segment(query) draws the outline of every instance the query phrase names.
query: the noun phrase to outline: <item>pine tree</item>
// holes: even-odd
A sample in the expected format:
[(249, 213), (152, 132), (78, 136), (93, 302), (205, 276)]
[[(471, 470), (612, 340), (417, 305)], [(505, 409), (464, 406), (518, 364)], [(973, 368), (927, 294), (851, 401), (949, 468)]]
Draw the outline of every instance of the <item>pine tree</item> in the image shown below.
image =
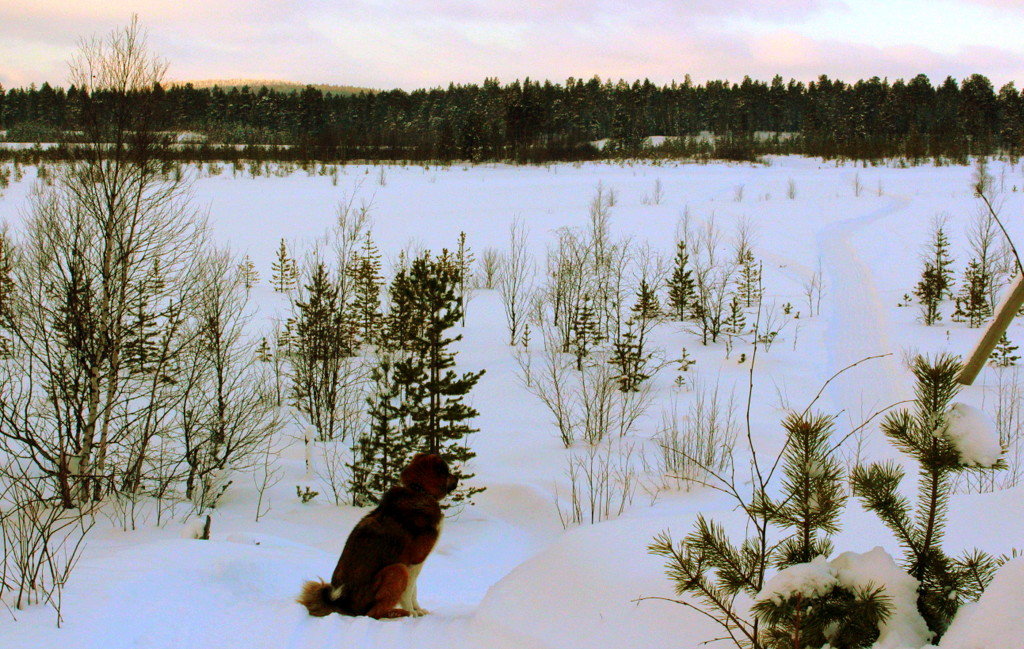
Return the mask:
[(276, 292), (285, 293), (295, 288), (298, 278), (298, 271), (296, 262), (289, 255), (285, 239), (281, 238), (280, 244), (275, 261), (272, 264), (272, 273), (271, 282), (273, 287)]
[(348, 272), (353, 281), (354, 301), (352, 307), (360, 340), (367, 344), (376, 344), (381, 339), (381, 326), (383, 319), (380, 296), (383, 285), (383, 277), (381, 273), (381, 255), (372, 240), (371, 234), (367, 232), (361, 249), (351, 264)]
[(954, 478), (964, 472), (983, 471), (1000, 466), (981, 468), (965, 462), (955, 442), (944, 434), (949, 403), (961, 388), (957, 380), (961, 367), (959, 360), (953, 356), (942, 355), (931, 361), (920, 356), (914, 361), (913, 372), (917, 381), (914, 411), (903, 409), (887, 415), (881, 426), (883, 432), (896, 447), (919, 464), (918, 501), (915, 508), (899, 489), (904, 477), (904, 470), (894, 462), (857, 467), (852, 474), (853, 492), (868, 510), (874, 512), (895, 535), (904, 550), (904, 566), (908, 573), (919, 581), (918, 600), (919, 611), (938, 640), (944, 632), (960, 604), (983, 590), (998, 563), (978, 550), (956, 559), (947, 555), (941, 545)]
[[(843, 474), (831, 444), (832, 419), (821, 414), (790, 415), (783, 423), (788, 439), (780, 461), (783, 478), (779, 495), (771, 497), (766, 488), (756, 488), (750, 501), (740, 501), (751, 523), (749, 535), (738, 543), (732, 542), (723, 526), (699, 514), (695, 528), (677, 547), (666, 533), (657, 537), (648, 550), (667, 559), (667, 568), (679, 594), (691, 595), (700, 610), (724, 627), (738, 646), (762, 649), (815, 649), (827, 645), (839, 648), (868, 647), (878, 636), (878, 626), (889, 614), (889, 601), (880, 587), (850, 589), (837, 582), (828, 588), (816, 583), (815, 595), (806, 595), (800, 587), (796, 593), (761, 592), (769, 586), (766, 579), (770, 567), (798, 570), (811, 561), (823, 562), (833, 549), (830, 537), (839, 530), (839, 520), (845, 501)], [(747, 619), (733, 606), (738, 596), (754, 598), (753, 619)], [(768, 542), (768, 528), (777, 528), (782, 537), (779, 542)]]
[(247, 254), (239, 265), (239, 272), (241, 276), (243, 284), (246, 290), (251, 290), (259, 282), (260, 276), (254, 264), (248, 255)]
[(679, 240), (677, 244), (677, 249), (672, 274), (668, 283), (668, 291), (669, 303), (676, 318), (681, 321), (689, 317), (693, 308), (695, 288), (685, 241)]
[(993, 365), (1004, 368), (1016, 365), (1021, 357), (1015, 353), (1019, 347), (1013, 344), (1004, 332), (991, 355), (990, 361)]
[[(464, 472), (463, 465), (475, 456), (466, 443), (466, 436), (476, 431), (467, 422), (479, 413), (462, 401), (485, 371), (457, 374), (454, 369), (456, 352), (450, 347), (462, 339), (461, 335), (449, 336), (446, 331), (458, 324), (462, 316), (462, 306), (457, 294), (458, 272), (444, 256), (434, 260), (426, 253), (412, 261), (407, 270), (400, 271), (392, 285), (392, 304), (404, 305), (403, 309), (418, 316), (413, 325), (400, 330), (406, 339), (397, 341), (396, 347), (408, 353), (395, 363), (395, 379), (402, 389), (402, 414), (407, 423), (402, 433), (413, 439), (414, 449), (441, 454), (453, 468), (453, 473), (463, 481), (473, 476)], [(468, 488), (459, 492), (452, 500), (464, 500), (482, 489)]]
[[(823, 560), (832, 554), (834, 548), (830, 537), (839, 532), (839, 519), (847, 498), (843, 482), (843, 471), (832, 450), (833, 418), (822, 415), (792, 415), (782, 422), (788, 438), (782, 461), (783, 484), (778, 497), (767, 500), (764, 506), (771, 523), (790, 534), (774, 549), (772, 561), (776, 567), (783, 569)], [(765, 647), (816, 649), (825, 645), (836, 647), (867, 647), (878, 638), (878, 625), (887, 618), (890, 610), (888, 599), (881, 586), (851, 590), (837, 584), (813, 597), (802, 594), (758, 599), (753, 609), (755, 615), (765, 626), (761, 636)]]

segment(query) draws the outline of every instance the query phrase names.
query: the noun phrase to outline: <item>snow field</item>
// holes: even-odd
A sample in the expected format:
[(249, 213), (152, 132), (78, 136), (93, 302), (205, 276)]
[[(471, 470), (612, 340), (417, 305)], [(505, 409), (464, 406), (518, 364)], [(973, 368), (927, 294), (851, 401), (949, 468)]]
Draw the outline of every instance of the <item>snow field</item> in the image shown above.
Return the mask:
[[(471, 468), (487, 490), (449, 522), (419, 581), (420, 600), (431, 616), (382, 623), (363, 618), (310, 618), (292, 601), (304, 579), (329, 576), (348, 531), (363, 511), (335, 505), (303, 468), (301, 442), (290, 445), (280, 458), (285, 477), (269, 492), (271, 512), (254, 523), (256, 493), (249, 476), (237, 476), (214, 515), (210, 542), (181, 537), (191, 523), (185, 506), (178, 507), (168, 524), (155, 526), (155, 503), (143, 503), (135, 532), (101, 518), (65, 595), (65, 628), (53, 629), (53, 613), (44, 607), (0, 613), (0, 647), (395, 647), (696, 647), (717, 633), (698, 613), (665, 601), (634, 601), (642, 597), (675, 597), (660, 560), (644, 550), (654, 535), (665, 528), (682, 539), (699, 512), (743, 532), (731, 503), (706, 490), (638, 492), (627, 512), (612, 521), (563, 530), (555, 503), (568, 492), (566, 462), (582, 445), (566, 451), (546, 410), (518, 381), (499, 298), (494, 291), (477, 291), (470, 302), (459, 362), (465, 370), (488, 369), (469, 399), (481, 413), (471, 445), (478, 455)], [(917, 322), (917, 308), (895, 306), (920, 276), (919, 252), (934, 214), (947, 212), (957, 272), (967, 260), (965, 230), (978, 209), (970, 189), (972, 169), (961, 167), (843, 167), (800, 158), (773, 158), (770, 165), (611, 165), (399, 167), (346, 166), (334, 185), (328, 176), (247, 177), (243, 172), (196, 179), (193, 204), (209, 213), (212, 239), (252, 258), (263, 278), (253, 293), (259, 329), (284, 312), (286, 301), (269, 287), (270, 265), (281, 237), (298, 258), (330, 227), (340, 200), (371, 207), (375, 242), (389, 260), (405, 249), (454, 247), (460, 230), (477, 256), (487, 247), (505, 250), (511, 220), (522, 218), (539, 271), (558, 228), (582, 226), (597, 185), (617, 193), (611, 212), (612, 236), (647, 243), (670, 259), (679, 216), (686, 211), (694, 224), (713, 219), (729, 240), (736, 222), (745, 217), (753, 226), (755, 255), (764, 261), (766, 302), (791, 303), (801, 318), (789, 317), (770, 351), (759, 350), (752, 407), (754, 441), (763, 453), (777, 452), (783, 440), (780, 422), (786, 408), (804, 409), (827, 378), (866, 355), (892, 353), (847, 372), (826, 391), (816, 407), (839, 414), (837, 433), (841, 435), (880, 408), (909, 397), (913, 384), (903, 361), (905, 351), (965, 353), (980, 332), (948, 320), (928, 329)], [(1018, 612), (1023, 611), (1024, 572), (1018, 560), (1004, 568), (986, 596), (955, 622), (942, 647), (1024, 647)], [(1001, 492), (955, 496), (945, 544), (952, 550), (975, 545), (996, 553), (1010, 551), (1024, 536), (1020, 505), (1024, 487)], [(745, 402), (748, 363), (739, 364), (740, 344), (727, 360), (721, 343), (707, 348), (673, 322), (657, 328), (654, 343), (675, 359), (683, 346), (698, 362), (691, 372)], [(896, 557), (899, 551), (881, 524), (850, 501), (836, 549), (869, 555), (877, 545)], [(673, 387), (674, 371), (667, 367), (656, 380), (656, 400), (629, 439), (652, 462), (662, 409), (675, 398), (684, 414), (693, 394)], [(991, 167), (1012, 234), (1024, 241), (1024, 170), (994, 163)], [(0, 218), (17, 230), (34, 173), (0, 196)], [(988, 369), (958, 399), (975, 408), (990, 409), (996, 370)], [(865, 461), (900, 457), (869, 425), (860, 450)], [(803, 287), (819, 269), (825, 280), (820, 316), (810, 318)], [(294, 486), (307, 484), (321, 493), (312, 503), (301, 504)], [(659, 179), (665, 196), (657, 206), (644, 201)], [(1024, 328), (1015, 323), (1009, 336), (1020, 342)], [(795, 199), (785, 196), (790, 179), (796, 187)]]

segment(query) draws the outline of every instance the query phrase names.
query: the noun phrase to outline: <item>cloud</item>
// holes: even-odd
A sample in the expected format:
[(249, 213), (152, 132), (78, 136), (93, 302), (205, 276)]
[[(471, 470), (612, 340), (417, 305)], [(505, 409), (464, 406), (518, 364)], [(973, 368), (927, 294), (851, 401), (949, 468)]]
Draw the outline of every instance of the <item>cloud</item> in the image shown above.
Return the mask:
[[(688, 0), (438, 0), (414, 2), (399, 0), (209, 0), (191, 4), (177, 0), (115, 0), (87, 3), (52, 0), (8, 0), (0, 6), (0, 40), (12, 50), (0, 69), (0, 82), (7, 86), (43, 81), (63, 83), (67, 61), (80, 37), (105, 32), (124, 24), (135, 10), (150, 34), (151, 48), (171, 62), (170, 78), (280, 78), (301, 81), (409, 88), (479, 81), (492, 75), (506, 81), (526, 77), (562, 80), (568, 77), (645, 78), (664, 83), (690, 74), (696, 79), (784, 76), (807, 80), (822, 74), (850, 80), (869, 76), (910, 77), (922, 71), (934, 79), (983, 72), (998, 82), (1024, 75), (1022, 52), (974, 42), (925, 44), (872, 44), (870, 33), (852, 37), (815, 37), (811, 24), (822, 15), (844, 16), (858, 0)], [(1024, 5), (1024, 1), (972, 0), (991, 4)]]

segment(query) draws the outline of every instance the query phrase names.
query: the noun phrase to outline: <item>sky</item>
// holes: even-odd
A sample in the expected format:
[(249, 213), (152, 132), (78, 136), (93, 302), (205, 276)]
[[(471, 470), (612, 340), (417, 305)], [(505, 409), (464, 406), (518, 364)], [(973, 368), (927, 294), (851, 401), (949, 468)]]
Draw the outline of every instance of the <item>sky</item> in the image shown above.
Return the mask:
[(872, 77), (907, 78), (923, 72), (935, 81), (982, 72), (998, 86), (1012, 80), (1024, 86), (1024, 0), (260, 0), (0, 0), (0, 83), (5, 87), (39, 84), (67, 85), (67, 64), (82, 38), (108, 33), (138, 14), (152, 50), (169, 61), (168, 80), (229, 79), (266, 79), (406, 89), (479, 81), (491, 76), (506, 81), (527, 77), (563, 81), (568, 77), (643, 79), (663, 84), (690, 75), (693, 80), (783, 77), (810, 80), (822, 74), (846, 80)]

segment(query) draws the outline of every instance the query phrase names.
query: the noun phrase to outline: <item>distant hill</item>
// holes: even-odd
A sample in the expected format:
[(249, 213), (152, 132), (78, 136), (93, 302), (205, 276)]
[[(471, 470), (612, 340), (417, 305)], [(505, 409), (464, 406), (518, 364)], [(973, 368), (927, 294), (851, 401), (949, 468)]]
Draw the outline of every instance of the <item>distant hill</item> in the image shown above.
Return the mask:
[(190, 83), (196, 88), (210, 88), (217, 86), (225, 90), (247, 86), (252, 90), (256, 90), (264, 86), (271, 90), (279, 92), (297, 92), (303, 90), (307, 85), (311, 85), (315, 88), (325, 93), (346, 95), (357, 94), (362, 92), (373, 93), (374, 89), (361, 87), (327, 84), (306, 84), (277, 80), (245, 79), (210, 79), (206, 80), (181, 80), (170, 82), (174, 86), (183, 86)]

